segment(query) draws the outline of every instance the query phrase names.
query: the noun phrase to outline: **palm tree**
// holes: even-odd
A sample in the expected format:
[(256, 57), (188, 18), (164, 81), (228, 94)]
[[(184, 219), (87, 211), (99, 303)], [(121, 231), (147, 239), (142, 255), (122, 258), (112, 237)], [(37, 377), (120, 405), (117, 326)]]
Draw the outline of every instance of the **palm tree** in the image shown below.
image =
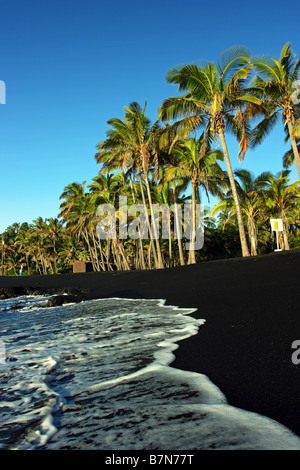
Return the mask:
[(47, 226), (46, 227), (46, 233), (49, 238), (51, 241), (52, 246), (53, 250), (54, 260), (55, 273), (57, 274), (58, 273), (57, 264), (57, 245), (60, 238), (63, 226), (62, 227), (62, 222), (56, 218), (48, 218), (50, 219), (46, 219)]
[(89, 261), (89, 255), (88, 251), (84, 249), (83, 242), (70, 235), (66, 234), (65, 236), (63, 245), (58, 254), (58, 258), (61, 260), (64, 265), (69, 266), (76, 260), (81, 261)]
[[(261, 192), (257, 189), (256, 184), (260, 177), (256, 178), (247, 170), (236, 170), (234, 173), (237, 179), (236, 184), (239, 195), (242, 213), (245, 219), (245, 224), (247, 227), (249, 241), (250, 245), (251, 255), (256, 256), (258, 252), (258, 224), (261, 217), (264, 206), (262, 202)], [(222, 213), (227, 216), (223, 219), (224, 225), (234, 218), (235, 218), (236, 210), (233, 198), (230, 189), (230, 184), (228, 184), (229, 192), (221, 198), (221, 201), (215, 205), (210, 214), (214, 216), (219, 212), (224, 212)]]
[[(119, 201), (117, 200), (118, 196), (127, 195), (126, 192), (127, 188), (124, 184), (124, 180), (123, 175), (121, 173), (114, 175), (110, 174), (102, 175), (101, 174), (96, 176), (88, 187), (90, 190), (90, 202), (95, 208), (97, 215), (97, 209), (100, 204), (111, 204), (116, 209), (118, 205)], [(120, 258), (120, 262), (116, 263), (119, 265), (123, 265), (126, 270), (130, 270), (129, 264), (123, 243), (116, 231), (116, 237), (111, 240), (113, 248), (119, 253)], [(103, 256), (100, 238), (97, 242), (94, 240), (95, 245), (98, 245), (100, 251), (102, 268), (105, 270), (105, 266)], [(109, 236), (107, 239), (107, 247), (109, 247), (110, 241)], [(119, 219), (119, 226), (122, 222)], [(115, 212), (119, 215), (119, 210)], [(107, 255), (107, 260), (109, 259), (109, 255)]]
[(1, 238), (4, 243), (3, 248), (3, 252), (4, 272), (8, 273), (8, 274), (12, 273), (16, 275), (21, 263), (18, 243), (18, 235), (20, 231), (20, 223), (14, 223), (8, 226), (5, 232), (3, 233)]
[(199, 191), (200, 187), (204, 189), (207, 195), (209, 192), (215, 195), (219, 193), (219, 182), (223, 177), (223, 173), (216, 160), (223, 160), (223, 154), (219, 151), (207, 151), (204, 156), (200, 157), (202, 149), (205, 144), (204, 138), (202, 135), (199, 139), (191, 138), (178, 141), (172, 150), (172, 154), (173, 158), (165, 169), (165, 180), (169, 181), (175, 178), (181, 178), (191, 183), (192, 221), (192, 227), (191, 248), (189, 251), (189, 257), (188, 264), (196, 263), (195, 251), (194, 247), (197, 227), (196, 224), (196, 202), (201, 200)]
[(49, 250), (49, 241), (47, 238), (47, 228), (46, 221), (41, 217), (37, 217), (33, 222), (32, 232), (31, 237), (31, 241), (34, 241), (36, 245), (38, 253), (38, 257), (40, 261), (42, 268), (43, 274), (47, 274), (47, 270), (51, 265)]
[(289, 217), (294, 214), (295, 208), (299, 205), (300, 197), (300, 183), (299, 181), (289, 184), (289, 178), (290, 170), (284, 170), (275, 175), (269, 172), (264, 172), (256, 179), (256, 188), (263, 190), (264, 200), (265, 205), (270, 209), (270, 215), (276, 218), (281, 218), (283, 223), (283, 243), (284, 249), (289, 250), (288, 232), (289, 228)]
[(107, 132), (107, 139), (97, 145), (98, 151), (96, 154), (96, 160), (103, 165), (102, 171), (122, 170), (124, 172), (130, 169), (133, 175), (137, 172), (147, 219), (149, 232), (153, 248), (153, 252), (157, 268), (164, 268), (163, 263), (158, 235), (155, 222), (153, 223), (154, 237), (156, 244), (156, 250), (154, 250), (153, 239), (150, 223), (148, 215), (147, 205), (142, 182), (144, 181), (146, 189), (152, 219), (154, 220), (153, 206), (149, 180), (149, 168), (157, 163), (157, 150), (155, 137), (158, 129), (158, 123), (152, 124), (145, 112), (146, 102), (143, 109), (136, 101), (130, 104), (125, 109), (125, 115), (123, 120), (115, 118), (111, 119), (106, 123), (112, 127)]
[[(183, 138), (201, 127), (205, 126), (205, 135), (207, 143), (210, 138), (220, 140), (225, 160), (236, 210), (242, 251), (243, 256), (250, 256), (248, 248), (238, 194), (236, 187), (225, 137), (226, 124), (231, 124), (234, 110), (240, 113), (242, 103), (251, 103), (257, 106), (261, 101), (256, 97), (250, 96), (245, 89), (245, 82), (251, 69), (250, 58), (250, 53), (245, 47), (236, 47), (224, 52), (219, 63), (209, 62), (206, 66), (192, 65), (186, 65), (171, 69), (167, 75), (167, 82), (178, 84), (179, 90), (186, 93), (182, 96), (172, 97), (165, 100), (159, 108), (159, 118), (164, 121), (173, 121), (179, 118), (177, 122), (166, 127), (174, 142)], [(241, 120), (236, 119), (236, 127), (244, 125)], [(244, 137), (241, 127), (240, 136)], [(205, 145), (203, 145), (203, 155), (205, 152)]]
[(262, 99), (262, 105), (265, 107), (266, 115), (262, 121), (255, 127), (252, 142), (253, 147), (260, 143), (263, 139), (277, 123), (281, 112), (284, 125), (287, 129), (291, 142), (295, 161), (300, 181), (300, 166), (299, 151), (296, 141), (294, 127), (296, 119), (299, 118), (299, 106), (295, 97), (299, 90), (299, 83), (297, 89), (297, 81), (299, 77), (300, 63), (300, 59), (296, 60), (295, 55), (288, 42), (282, 49), (278, 60), (271, 58), (262, 56), (258, 56), (252, 59), (254, 69), (258, 75), (254, 78), (251, 85), (256, 92)]
[[(173, 224), (170, 228), (176, 239), (180, 265), (183, 266), (186, 264), (183, 250), (182, 229), (183, 225), (180, 215), (180, 208), (185, 202), (190, 201), (190, 195), (185, 195), (184, 191), (187, 191), (190, 181), (176, 176), (169, 180), (166, 175), (166, 170), (172, 166), (174, 161), (174, 157), (170, 155), (164, 155), (164, 158), (160, 160), (160, 166), (158, 176), (157, 194), (156, 199), (159, 203), (167, 205), (169, 208), (173, 206), (174, 210)], [(170, 264), (172, 264), (172, 259), (169, 254)], [(172, 237), (170, 232), (170, 242)]]
[[(292, 146), (289, 150), (284, 153), (282, 160), (282, 165), (284, 169), (287, 169), (291, 167), (295, 162), (294, 152)], [(298, 152), (300, 152), (300, 145), (299, 140), (300, 139), (296, 138)]]
[(85, 196), (85, 186), (86, 182), (85, 181), (81, 183), (74, 182), (70, 184), (65, 187), (63, 192), (59, 198), (63, 201), (60, 206), (60, 216), (66, 219), (76, 205), (78, 200), (79, 200)]
[(17, 233), (16, 241), (15, 242), (15, 246), (18, 252), (21, 253), (24, 258), (25, 258), (28, 275), (30, 272), (30, 258), (29, 254), (30, 248), (29, 243), (30, 235), (30, 231), (31, 229), (28, 223), (24, 222), (26, 223), (22, 223)]
[(78, 240), (82, 239), (85, 243), (90, 256), (94, 271), (101, 270), (96, 250), (93, 245), (93, 237), (95, 229), (96, 213), (96, 207), (90, 202), (91, 195), (85, 191), (85, 182), (81, 183), (74, 182), (65, 187), (63, 192), (60, 197), (63, 201), (60, 206), (60, 210), (59, 217), (61, 217), (71, 235), (75, 236)]

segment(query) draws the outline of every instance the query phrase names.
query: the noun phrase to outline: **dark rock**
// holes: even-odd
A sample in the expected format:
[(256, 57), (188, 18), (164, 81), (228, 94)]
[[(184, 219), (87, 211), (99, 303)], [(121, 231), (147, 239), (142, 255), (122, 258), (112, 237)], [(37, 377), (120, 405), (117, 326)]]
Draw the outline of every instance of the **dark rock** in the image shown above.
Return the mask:
[(71, 303), (77, 303), (81, 301), (85, 300), (85, 296), (81, 295), (77, 295), (68, 294), (64, 295), (56, 295), (49, 299), (46, 306), (49, 307), (62, 306), (60, 305)]
[(14, 286), (16, 287), (12, 287), (0, 288), (0, 299), (5, 299), (12, 298), (24, 295), (26, 295), (26, 290), (24, 287), (18, 286)]
[[(12, 287), (6, 287), (0, 288), (0, 299), (6, 299), (28, 295), (57, 295), (62, 296), (60, 295), (66, 294), (72, 296), (87, 294), (91, 292), (91, 288), (52, 288), (36, 287), (28, 286), (30, 287), (17, 286)], [(76, 300), (70, 300), (72, 302)]]

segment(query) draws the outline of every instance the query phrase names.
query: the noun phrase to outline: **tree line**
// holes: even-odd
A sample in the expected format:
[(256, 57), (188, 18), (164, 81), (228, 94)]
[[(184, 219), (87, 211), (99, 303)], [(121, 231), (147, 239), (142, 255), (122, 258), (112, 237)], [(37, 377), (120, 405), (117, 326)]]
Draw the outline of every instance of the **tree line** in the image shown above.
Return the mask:
[[(285, 250), (299, 248), (299, 218), (300, 177), (299, 140), (300, 133), (299, 80), (300, 63), (288, 42), (282, 49), (278, 59), (263, 56), (251, 57), (250, 51), (244, 47), (231, 48), (222, 54), (219, 61), (201, 65), (193, 64), (176, 67), (168, 71), (166, 78), (168, 83), (178, 85), (178, 94), (165, 99), (158, 109), (157, 120), (153, 123), (146, 112), (147, 102), (142, 106), (135, 101), (125, 107), (123, 119), (113, 118), (107, 121), (108, 129), (104, 140), (97, 144), (96, 160), (99, 165), (99, 171), (90, 184), (74, 182), (65, 187), (61, 195), (60, 211), (57, 218), (45, 219), (39, 217), (31, 223), (16, 223), (8, 227), (2, 235), (2, 274), (18, 275), (21, 266), (23, 273), (50, 274), (70, 271), (74, 260), (90, 261), (95, 271), (162, 268), (195, 263), (204, 260), (237, 256), (254, 256), (274, 250), (274, 236), (270, 230), (270, 218), (282, 218), (283, 231), (279, 233), (279, 244)], [(277, 174), (266, 171), (257, 176), (246, 170), (233, 171), (227, 141), (228, 132), (234, 135), (239, 145), (238, 160), (243, 161), (249, 148), (256, 148), (282, 120), (286, 142), (290, 142), (290, 149), (283, 156), (283, 169)], [(120, 197), (126, 197), (129, 204), (138, 204), (144, 214), (149, 230), (148, 240), (139, 235), (136, 239), (118, 237), (101, 239), (97, 236), (96, 227), (102, 220), (97, 211), (98, 205), (109, 204), (116, 208), (117, 224), (122, 225)], [(174, 237), (180, 222), (177, 211), (185, 204), (192, 204), (192, 234), (197, 231), (196, 205), (201, 203), (202, 193), (217, 198), (219, 202), (209, 212), (207, 208), (201, 221), (204, 225), (204, 247), (200, 250), (186, 250), (188, 240), (184, 237)], [(152, 225), (155, 204), (165, 204), (174, 208), (170, 218), (168, 237), (161, 237), (160, 226)], [(299, 181), (290, 182), (290, 167), (295, 163)], [(225, 162), (226, 172), (221, 167), (221, 162)]]

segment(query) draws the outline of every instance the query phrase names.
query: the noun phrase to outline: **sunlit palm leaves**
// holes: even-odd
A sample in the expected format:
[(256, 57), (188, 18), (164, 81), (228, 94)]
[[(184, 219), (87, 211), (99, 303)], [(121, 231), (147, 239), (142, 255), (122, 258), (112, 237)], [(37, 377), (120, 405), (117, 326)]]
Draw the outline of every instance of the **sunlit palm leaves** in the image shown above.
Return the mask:
[[(163, 121), (176, 121), (167, 126), (168, 133), (173, 138), (173, 142), (187, 136), (201, 127), (205, 127), (205, 135), (215, 140), (219, 138), (221, 143), (235, 203), (243, 255), (248, 256), (249, 254), (238, 196), (233, 175), (232, 169), (224, 134), (227, 124), (235, 133), (238, 137), (240, 142), (240, 158), (244, 158), (248, 143), (248, 130), (242, 109), (246, 104), (259, 105), (261, 101), (256, 97), (249, 94), (244, 86), (251, 69), (250, 53), (245, 47), (236, 47), (228, 50), (223, 53), (218, 63), (209, 62), (205, 65), (185, 65), (173, 68), (167, 73), (167, 82), (178, 85), (178, 92), (185, 92), (184, 95), (165, 100), (159, 108), (159, 118)], [(171, 134), (178, 133), (177, 137)]]
[(298, 126), (294, 127), (297, 118), (299, 113), (299, 100), (295, 100), (295, 93), (297, 90), (300, 66), (300, 59), (297, 59), (289, 43), (286, 43), (281, 52), (278, 60), (271, 57), (259, 56), (253, 58), (252, 61), (257, 75), (252, 82), (252, 87), (257, 96), (261, 98), (265, 110), (266, 116), (256, 127), (253, 132), (252, 145), (254, 146), (261, 143), (265, 135), (269, 134), (278, 121), (279, 113), (281, 114), (284, 124), (287, 128), (292, 145), (294, 160), (296, 164), (299, 178), (300, 180), (300, 164), (299, 153), (295, 137), (298, 132)]

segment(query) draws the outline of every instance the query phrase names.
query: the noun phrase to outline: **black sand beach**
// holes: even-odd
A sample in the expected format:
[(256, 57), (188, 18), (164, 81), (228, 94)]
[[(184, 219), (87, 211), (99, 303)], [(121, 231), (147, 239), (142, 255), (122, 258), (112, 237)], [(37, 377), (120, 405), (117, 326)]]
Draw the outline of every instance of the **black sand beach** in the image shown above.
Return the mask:
[(290, 251), (250, 258), (205, 262), (190, 266), (154, 271), (74, 274), (0, 278), (0, 295), (21, 295), (25, 293), (43, 293), (60, 294), (66, 291), (73, 296), (69, 300), (108, 297), (153, 298), (165, 298), (168, 304), (184, 307), (197, 308), (196, 317), (205, 319), (206, 323), (200, 327), (199, 334), (181, 342), (172, 366), (205, 374), (220, 388), (231, 405), (273, 418), (300, 436), (300, 365), (294, 365), (291, 358), (293, 353), (292, 343), (300, 338), (300, 295), (299, 291), (300, 269), (300, 251)]

